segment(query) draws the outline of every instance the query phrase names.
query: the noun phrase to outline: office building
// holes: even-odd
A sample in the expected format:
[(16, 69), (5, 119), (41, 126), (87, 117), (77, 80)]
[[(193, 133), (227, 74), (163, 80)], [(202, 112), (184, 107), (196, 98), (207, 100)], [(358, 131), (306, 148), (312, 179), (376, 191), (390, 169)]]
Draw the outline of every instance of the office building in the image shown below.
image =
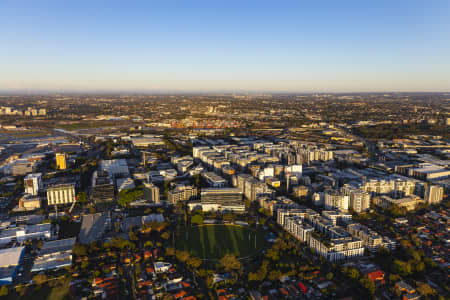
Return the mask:
[(152, 183), (144, 183), (143, 186), (143, 195), (144, 199), (150, 202), (156, 203), (160, 203), (160, 201), (159, 188)]
[(75, 200), (75, 186), (72, 184), (62, 184), (58, 185), (50, 186), (47, 190), (47, 199), (48, 205), (56, 205), (73, 203)]
[(25, 225), (17, 227), (5, 229), (0, 232), (0, 245), (4, 245), (13, 242), (23, 242), (27, 240), (40, 239), (50, 239), (52, 236), (52, 227), (50, 223), (43, 223), (45, 224), (28, 225), (30, 226)]
[(188, 206), (190, 210), (200, 209), (204, 211), (233, 212), (236, 213), (245, 213), (245, 205), (242, 199), (242, 192), (237, 188), (209, 188), (201, 190), (201, 201), (197, 202), (189, 203)]
[(24, 179), (24, 183), (25, 193), (35, 196), (37, 196), (41, 188), (42, 184), (42, 174), (40, 173), (32, 173), (27, 175)]
[(114, 202), (114, 185), (112, 179), (107, 172), (103, 171), (94, 171), (92, 179), (92, 188), (91, 199), (97, 204), (106, 204)]
[(57, 169), (64, 170), (67, 168), (66, 155), (65, 153), (56, 153), (56, 165)]
[(201, 202), (204, 203), (243, 203), (242, 198), (242, 192), (237, 188), (208, 188), (201, 191)]
[(129, 170), (128, 165), (126, 159), (115, 159), (111, 160), (102, 160), (99, 164), (99, 170), (107, 172), (112, 179), (123, 177), (128, 177), (129, 175)]

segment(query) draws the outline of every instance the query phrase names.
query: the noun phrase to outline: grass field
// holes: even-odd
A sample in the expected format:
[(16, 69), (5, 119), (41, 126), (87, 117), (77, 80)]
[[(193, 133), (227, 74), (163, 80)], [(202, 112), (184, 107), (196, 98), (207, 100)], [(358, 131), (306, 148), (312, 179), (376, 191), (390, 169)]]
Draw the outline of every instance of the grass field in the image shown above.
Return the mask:
[(230, 225), (205, 225), (192, 227), (180, 235), (176, 240), (176, 248), (190, 251), (192, 255), (204, 259), (219, 259), (229, 252), (237, 257), (244, 257), (252, 254), (263, 248), (265, 244), (264, 235), (262, 232), (255, 231), (245, 227)]

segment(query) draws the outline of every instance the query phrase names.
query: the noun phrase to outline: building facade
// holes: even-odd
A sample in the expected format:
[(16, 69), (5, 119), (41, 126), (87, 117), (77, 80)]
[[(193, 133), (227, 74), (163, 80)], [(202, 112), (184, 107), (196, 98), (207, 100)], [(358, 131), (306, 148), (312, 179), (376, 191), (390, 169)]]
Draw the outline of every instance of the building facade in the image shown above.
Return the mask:
[(47, 199), (48, 205), (56, 205), (73, 203), (75, 200), (75, 186), (72, 184), (60, 184), (62, 185), (57, 185), (49, 187), (47, 190)]

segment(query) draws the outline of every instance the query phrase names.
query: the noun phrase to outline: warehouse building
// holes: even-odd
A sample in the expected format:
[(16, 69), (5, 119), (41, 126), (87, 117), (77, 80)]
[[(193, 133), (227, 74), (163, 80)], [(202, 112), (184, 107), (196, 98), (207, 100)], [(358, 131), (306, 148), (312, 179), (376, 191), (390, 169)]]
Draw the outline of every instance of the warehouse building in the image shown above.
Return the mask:
[(17, 274), (18, 269), (22, 259), (25, 251), (25, 247), (15, 247), (13, 248), (9, 248), (0, 250), (0, 285), (9, 284), (14, 280)]

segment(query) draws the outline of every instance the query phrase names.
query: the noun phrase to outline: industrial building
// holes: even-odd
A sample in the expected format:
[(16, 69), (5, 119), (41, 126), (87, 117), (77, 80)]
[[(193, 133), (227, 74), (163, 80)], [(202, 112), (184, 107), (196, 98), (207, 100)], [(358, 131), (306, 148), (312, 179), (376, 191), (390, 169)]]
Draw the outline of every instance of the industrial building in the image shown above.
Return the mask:
[(25, 251), (25, 247), (15, 247), (13, 248), (9, 248), (0, 250), (0, 285), (10, 284), (14, 280), (16, 276)]
[(39, 253), (34, 262), (34, 264), (31, 270), (33, 272), (38, 272), (51, 269), (55, 269), (70, 266), (72, 262), (72, 249), (75, 243), (76, 238), (67, 238), (69, 239), (57, 240), (53, 241), (45, 242), (39, 252)]

